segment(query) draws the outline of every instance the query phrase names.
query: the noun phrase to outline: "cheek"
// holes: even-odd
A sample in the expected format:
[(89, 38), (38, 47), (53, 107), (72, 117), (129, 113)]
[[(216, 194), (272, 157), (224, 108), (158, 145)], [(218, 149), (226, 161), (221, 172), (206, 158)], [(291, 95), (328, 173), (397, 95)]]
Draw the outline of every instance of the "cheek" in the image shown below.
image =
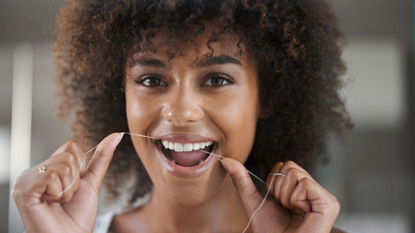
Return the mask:
[[(152, 126), (158, 119), (157, 115), (158, 109), (155, 107), (160, 105), (155, 103), (154, 104), (154, 100), (147, 99), (136, 92), (126, 90), (126, 109), (129, 132), (144, 135), (149, 135)], [(140, 137), (136, 137), (132, 136), (132, 141), (137, 153), (145, 164), (146, 157), (151, 153), (148, 146), (148, 141)]]
[(255, 135), (257, 119), (257, 110), (258, 106), (257, 91), (249, 89), (248, 90), (240, 91), (232, 95), (222, 99), (216, 106), (217, 114), (215, 118), (216, 123), (224, 134), (225, 138), (225, 147), (224, 156), (233, 158), (242, 163), (244, 163), (248, 157), (253, 146)]
[[(158, 118), (157, 114), (159, 109), (155, 108), (161, 104), (159, 103), (155, 103), (155, 99), (146, 98), (137, 91), (130, 91), (126, 90), (126, 109), (128, 125), (129, 129), (131, 133), (135, 133), (143, 135), (150, 135), (149, 132), (154, 124)], [(156, 172), (149, 168), (153, 168), (153, 162), (150, 155), (155, 152), (151, 150), (152, 147), (148, 145), (150, 141), (142, 138), (143, 137), (136, 137), (132, 136), (131, 139), (133, 143), (135, 149), (138, 155), (149, 173), (150, 177), (155, 177)]]
[(130, 131), (130, 132), (135, 133), (143, 134), (147, 135), (147, 131), (152, 122), (157, 116), (158, 109), (156, 107), (160, 105), (156, 103), (152, 99), (143, 97), (138, 94), (131, 91), (126, 91), (126, 107), (127, 119)]

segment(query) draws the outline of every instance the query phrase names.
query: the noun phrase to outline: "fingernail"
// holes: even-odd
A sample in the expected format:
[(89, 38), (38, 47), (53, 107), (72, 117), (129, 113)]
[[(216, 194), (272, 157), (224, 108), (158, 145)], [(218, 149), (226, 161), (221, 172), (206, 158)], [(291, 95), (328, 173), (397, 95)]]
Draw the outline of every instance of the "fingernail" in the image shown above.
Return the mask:
[(120, 133), (120, 134), (116, 143), (116, 145), (118, 145), (122, 139), (124, 135), (124, 133)]

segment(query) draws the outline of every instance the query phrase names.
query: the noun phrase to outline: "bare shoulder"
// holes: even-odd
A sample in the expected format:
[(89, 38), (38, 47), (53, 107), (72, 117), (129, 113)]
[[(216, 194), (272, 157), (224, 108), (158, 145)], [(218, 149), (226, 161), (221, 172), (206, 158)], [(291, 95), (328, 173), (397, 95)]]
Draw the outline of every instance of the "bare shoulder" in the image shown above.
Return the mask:
[(346, 233), (346, 232), (336, 228), (332, 228), (331, 233)]

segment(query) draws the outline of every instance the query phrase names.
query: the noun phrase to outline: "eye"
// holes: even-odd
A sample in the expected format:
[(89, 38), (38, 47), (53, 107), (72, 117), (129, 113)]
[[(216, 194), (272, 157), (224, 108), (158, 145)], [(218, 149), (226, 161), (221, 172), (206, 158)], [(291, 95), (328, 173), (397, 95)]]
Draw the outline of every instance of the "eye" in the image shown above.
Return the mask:
[(145, 76), (140, 78), (135, 82), (137, 83), (147, 87), (154, 87), (161, 86), (165, 86), (167, 85), (164, 81), (163, 82), (161, 77), (153, 76)]
[(208, 76), (208, 79), (202, 84), (205, 86), (211, 86), (218, 87), (227, 85), (231, 83), (233, 83), (233, 78), (223, 74), (216, 74)]

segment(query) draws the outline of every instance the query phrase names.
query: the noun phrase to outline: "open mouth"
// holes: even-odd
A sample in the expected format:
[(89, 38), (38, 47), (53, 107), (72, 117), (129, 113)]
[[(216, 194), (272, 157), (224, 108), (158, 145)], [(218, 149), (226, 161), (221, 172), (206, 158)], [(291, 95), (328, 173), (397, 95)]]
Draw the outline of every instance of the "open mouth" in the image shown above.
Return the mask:
[(185, 167), (193, 167), (201, 164), (207, 160), (212, 152), (216, 144), (215, 142), (207, 141), (209, 142), (191, 143), (186, 143), (184, 144), (180, 143), (176, 143), (165, 141), (158, 140), (160, 145), (163, 155), (171, 162), (177, 165)]

